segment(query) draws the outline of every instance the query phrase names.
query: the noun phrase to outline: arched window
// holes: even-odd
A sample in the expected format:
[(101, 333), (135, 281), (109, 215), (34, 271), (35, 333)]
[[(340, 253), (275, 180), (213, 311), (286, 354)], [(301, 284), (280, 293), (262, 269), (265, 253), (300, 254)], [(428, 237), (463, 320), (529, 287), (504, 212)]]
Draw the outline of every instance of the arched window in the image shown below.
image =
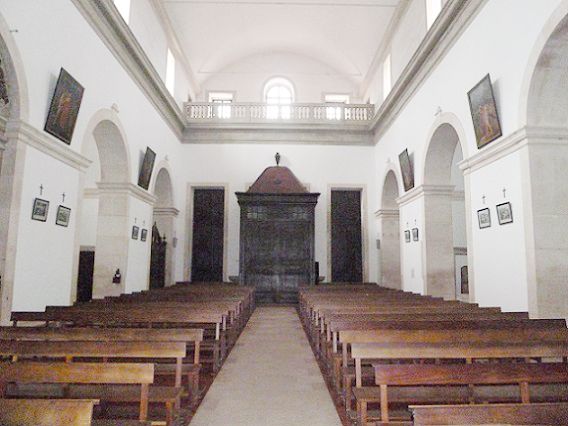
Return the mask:
[(291, 114), (290, 104), (294, 102), (294, 92), (292, 84), (287, 80), (283, 78), (274, 78), (266, 83), (264, 90), (264, 99), (267, 104), (267, 118), (272, 119), (276, 119), (280, 118), (285, 119), (289, 119)]

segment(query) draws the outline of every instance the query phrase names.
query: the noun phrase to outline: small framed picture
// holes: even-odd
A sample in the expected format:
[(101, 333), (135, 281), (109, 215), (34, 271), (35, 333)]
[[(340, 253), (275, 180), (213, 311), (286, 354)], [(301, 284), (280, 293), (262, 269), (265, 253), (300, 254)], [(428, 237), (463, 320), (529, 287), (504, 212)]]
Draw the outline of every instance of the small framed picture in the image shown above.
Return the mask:
[(412, 232), (413, 241), (419, 241), (419, 232), (418, 228), (414, 228), (413, 227)]
[(503, 203), (496, 206), (498, 219), (500, 225), (512, 223), (513, 222), (512, 207), (510, 202), (506, 202), (508, 203)]
[(32, 215), (32, 220), (40, 221), (45, 222), (47, 221), (49, 206), (49, 201), (38, 198), (35, 198), (33, 206)]
[(142, 229), (141, 231), (141, 235), (140, 240), (143, 242), (145, 242), (147, 239), (148, 230), (146, 229)]
[(479, 229), (483, 229), (491, 227), (491, 223), (490, 210), (489, 208), (485, 208), (477, 211), (478, 217)]
[(134, 225), (132, 228), (132, 233), (131, 238), (135, 240), (138, 240), (139, 234), (139, 227)]
[(405, 237), (405, 241), (406, 243), (410, 243), (411, 239), (411, 234), (410, 230), (406, 230), (404, 231)]
[(56, 225), (66, 227), (68, 227), (70, 220), (71, 209), (67, 207), (60, 205), (59, 205), (57, 210), (56, 221)]

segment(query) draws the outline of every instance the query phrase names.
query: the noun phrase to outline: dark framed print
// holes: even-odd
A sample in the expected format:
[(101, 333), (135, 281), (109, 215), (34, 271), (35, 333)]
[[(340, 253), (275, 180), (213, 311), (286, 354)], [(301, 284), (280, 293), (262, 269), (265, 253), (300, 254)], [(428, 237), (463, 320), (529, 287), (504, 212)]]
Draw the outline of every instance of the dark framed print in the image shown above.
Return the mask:
[(138, 240), (139, 234), (139, 227), (134, 225), (132, 228), (132, 233), (131, 238), (135, 240)]
[(61, 68), (54, 94), (52, 98), (50, 107), (44, 130), (69, 145), (70, 145), (84, 91), (84, 89), (65, 69)]
[(412, 231), (412, 236), (414, 242), (419, 241), (419, 232), (418, 228), (413, 228)]
[(404, 231), (405, 237), (405, 241), (406, 243), (410, 243), (411, 239), (411, 234), (410, 230), (406, 230)]
[(140, 240), (143, 242), (145, 242), (147, 239), (148, 230), (146, 229), (142, 229), (141, 232)]
[(57, 210), (56, 219), (56, 225), (62, 226), (64, 227), (68, 227), (70, 221), (71, 209), (67, 207), (60, 205), (59, 205)]
[(475, 131), (478, 149), (480, 149), (501, 136), (503, 136), (491, 81), (489, 73), (474, 87), (468, 92), (468, 96), (471, 113)]
[(413, 165), (407, 150), (406, 148), (402, 153), (399, 154), (399, 162), (401, 170), (403, 180), (404, 190), (408, 191), (414, 187), (414, 178)]
[(47, 220), (49, 208), (49, 201), (38, 198), (35, 198), (34, 200), (32, 212), (32, 220), (46, 222)]
[(155, 152), (151, 148), (147, 147), (146, 151), (140, 171), (139, 175), (138, 184), (141, 187), (148, 190), (151, 178), (153, 168), (156, 156)]
[(498, 219), (500, 225), (512, 223), (513, 221), (512, 207), (510, 202), (506, 202), (508, 203), (503, 203), (496, 206)]
[(491, 227), (491, 221), (490, 210), (489, 208), (485, 208), (477, 211), (478, 217), (479, 229), (483, 229)]

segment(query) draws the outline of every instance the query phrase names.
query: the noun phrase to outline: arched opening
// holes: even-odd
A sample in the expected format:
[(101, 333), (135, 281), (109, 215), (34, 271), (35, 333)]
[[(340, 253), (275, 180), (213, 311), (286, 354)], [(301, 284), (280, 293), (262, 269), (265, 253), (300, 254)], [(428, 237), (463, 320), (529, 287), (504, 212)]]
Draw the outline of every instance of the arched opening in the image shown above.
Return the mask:
[(526, 74), (530, 76), (528, 96), (524, 92), (527, 101), (525, 114), (527, 125), (538, 131), (529, 133), (527, 163), (530, 186), (526, 190), (527, 207), (530, 213), (526, 227), (528, 240), (528, 299), (531, 316), (543, 318), (563, 317), (568, 318), (568, 247), (568, 194), (565, 183), (568, 179), (568, 170), (565, 165), (568, 160), (568, 97), (566, 93), (568, 80), (568, 2), (564, 2), (549, 22), (543, 33), (542, 39), (547, 41), (536, 48), (533, 57), (538, 57), (535, 67)]
[[(84, 177), (83, 196), (79, 229), (79, 263), (77, 283), (77, 301), (86, 301), (93, 297), (98, 298), (123, 293), (126, 275), (129, 234), (128, 200), (123, 187), (129, 182), (129, 165), (126, 144), (121, 130), (112, 117), (112, 112), (102, 111), (91, 122), (82, 146), (82, 154), (92, 161)], [(120, 282), (112, 282), (117, 271), (120, 271)]]
[(12, 304), (16, 258), (17, 232), (19, 217), (18, 207), (22, 183), (22, 179), (18, 179), (23, 173), (24, 144), (18, 143), (18, 136), (10, 136), (6, 133), (8, 120), (18, 120), (27, 118), (27, 112), (26, 81), (16, 47), (8, 26), (0, 13), (0, 219), (0, 279), (2, 285), (0, 289), (0, 322), (5, 325), (9, 320)]
[(265, 84), (263, 97), (267, 104), (267, 118), (272, 119), (289, 119), (291, 115), (291, 109), (290, 104), (294, 103), (294, 89), (292, 83), (285, 78), (277, 77), (270, 80)]
[(377, 214), (379, 222), (380, 236), (380, 285), (387, 287), (398, 289), (402, 289), (400, 251), (400, 227), (399, 210), (397, 199), (399, 196), (399, 186), (397, 178), (394, 171), (390, 170), (387, 174), (384, 180), (381, 203), (381, 208)]
[(426, 156), (424, 171), (424, 216), (425, 282), (427, 294), (451, 299), (460, 298), (467, 300), (469, 291), (467, 280), (467, 249), (467, 238), (463, 174), (457, 165), (464, 157), (458, 134), (452, 125), (444, 123), (435, 130), (431, 138)]
[(153, 213), (152, 243), (151, 252), (150, 281), (150, 288), (159, 288), (173, 284), (174, 265), (175, 219), (178, 214), (178, 210), (174, 208), (173, 197), (173, 187), (170, 173), (165, 166), (157, 172), (154, 189), (154, 194), (156, 197)]

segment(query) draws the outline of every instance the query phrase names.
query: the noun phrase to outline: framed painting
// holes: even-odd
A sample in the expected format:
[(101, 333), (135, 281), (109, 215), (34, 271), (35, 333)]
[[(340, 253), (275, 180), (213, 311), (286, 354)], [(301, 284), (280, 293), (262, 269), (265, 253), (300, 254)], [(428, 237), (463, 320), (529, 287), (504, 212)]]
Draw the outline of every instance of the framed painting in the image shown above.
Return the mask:
[(51, 103), (46, 123), (44, 129), (45, 131), (61, 140), (67, 144), (70, 145), (84, 91), (84, 88), (62, 67), (59, 76)]
[(49, 201), (38, 198), (35, 198), (34, 200), (32, 212), (32, 220), (46, 222), (47, 220), (49, 208)]
[(60, 205), (59, 205), (57, 210), (56, 221), (56, 225), (66, 227), (68, 227), (70, 221), (71, 209), (67, 207)]
[(403, 183), (405, 191), (408, 191), (414, 187), (414, 177), (413, 166), (407, 148), (399, 155), (399, 162), (403, 179)]
[(510, 202), (506, 202), (508, 203), (503, 203), (496, 206), (498, 219), (500, 225), (508, 224), (513, 222), (513, 220), (512, 207)]
[(501, 136), (503, 136), (491, 81), (489, 73), (474, 87), (468, 92), (468, 96), (470, 108), (476, 136), (477, 146), (480, 149)]
[(412, 231), (412, 236), (414, 242), (419, 241), (419, 232), (418, 228), (413, 228)]
[(411, 239), (411, 234), (410, 230), (405, 230), (404, 233), (405, 237), (405, 241), (406, 243), (410, 243)]
[(147, 240), (148, 230), (146, 229), (142, 229), (141, 232), (140, 239), (143, 243), (144, 242)]
[(138, 240), (139, 236), (139, 227), (134, 225), (132, 228), (132, 232), (131, 237), (133, 240)]
[(144, 189), (148, 190), (152, 174), (152, 172), (156, 156), (155, 152), (151, 148), (147, 147), (146, 151), (139, 174), (138, 185)]
[(489, 208), (485, 208), (477, 211), (478, 217), (479, 229), (483, 229), (491, 227), (491, 221), (490, 210)]

